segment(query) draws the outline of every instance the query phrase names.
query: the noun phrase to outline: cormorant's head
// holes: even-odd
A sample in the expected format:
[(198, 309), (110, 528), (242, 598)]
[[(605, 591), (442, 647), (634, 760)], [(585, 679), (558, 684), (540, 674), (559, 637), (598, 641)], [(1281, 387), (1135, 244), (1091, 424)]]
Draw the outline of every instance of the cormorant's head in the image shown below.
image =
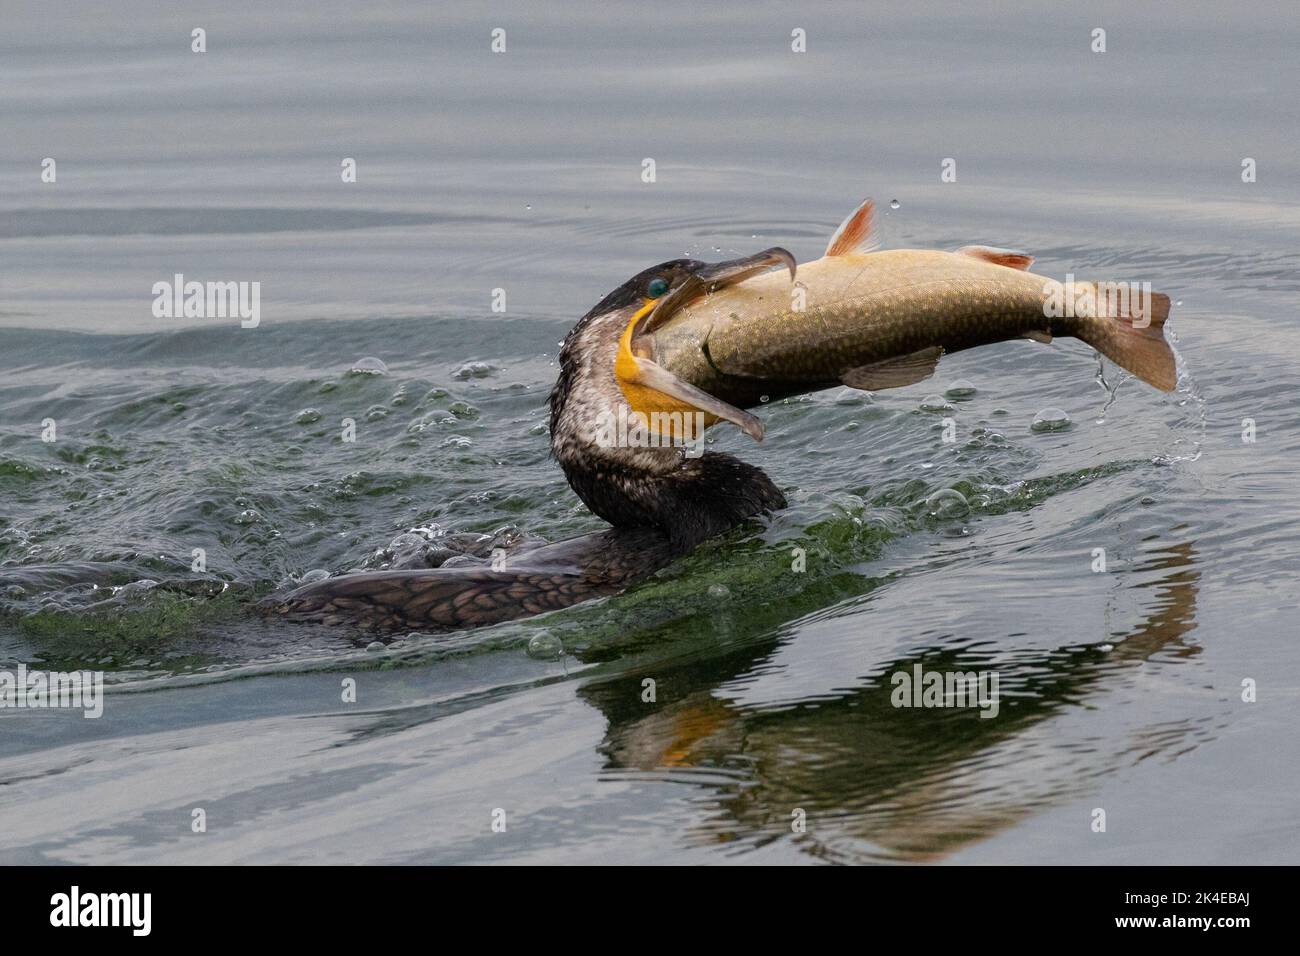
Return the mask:
[[(784, 504), (779, 494), (762, 473), (728, 456), (702, 454), (703, 429), (720, 420), (730, 421), (758, 440), (763, 436), (759, 419), (674, 376), (652, 361), (643, 341), (676, 311), (708, 293), (779, 266), (788, 268), (793, 279), (796, 263), (788, 251), (773, 248), (756, 255), (717, 264), (690, 259), (674, 259), (642, 271), (605, 296), (571, 331), (560, 348), (560, 375), (550, 397), (551, 448), (571, 484), (593, 511), (615, 524), (650, 524), (665, 528), (672, 519), (666, 516), (665, 482), (681, 485), (685, 477), (726, 466), (736, 473), (710, 479), (730, 486), (711, 489), (719, 496), (714, 508), (720, 517), (731, 511), (750, 513)], [(742, 469), (751, 483), (761, 480), (748, 496), (739, 486)], [(709, 489), (697, 484), (693, 490), (704, 508)], [(740, 519), (731, 516), (723, 528)]]

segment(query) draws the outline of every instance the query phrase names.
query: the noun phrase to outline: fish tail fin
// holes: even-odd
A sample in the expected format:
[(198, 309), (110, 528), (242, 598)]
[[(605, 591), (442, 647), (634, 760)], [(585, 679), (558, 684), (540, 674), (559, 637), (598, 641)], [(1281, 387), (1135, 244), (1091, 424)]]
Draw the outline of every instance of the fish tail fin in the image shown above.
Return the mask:
[(1176, 387), (1177, 377), (1175, 356), (1164, 336), (1163, 327), (1170, 311), (1170, 298), (1164, 294), (1134, 289), (1131, 294), (1116, 294), (1116, 284), (1095, 283), (1096, 308), (1092, 316), (1080, 322), (1074, 334), (1118, 365), (1154, 387), (1163, 391), (1171, 391)]

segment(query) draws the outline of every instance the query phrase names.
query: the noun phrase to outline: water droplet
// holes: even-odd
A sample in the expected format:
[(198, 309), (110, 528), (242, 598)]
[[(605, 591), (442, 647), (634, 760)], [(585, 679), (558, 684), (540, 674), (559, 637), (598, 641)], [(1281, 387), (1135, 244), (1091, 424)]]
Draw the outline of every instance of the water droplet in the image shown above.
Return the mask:
[(920, 410), (928, 412), (941, 412), (953, 410), (953, 406), (947, 402), (944, 398), (938, 395), (931, 395), (923, 399), (918, 407)]
[(952, 518), (963, 517), (969, 514), (970, 510), (968, 501), (962, 494), (954, 489), (942, 489), (929, 496), (926, 500), (927, 513), (932, 517), (941, 518)]
[(295, 418), (296, 424), (310, 424), (320, 420), (322, 416), (320, 411), (314, 408), (307, 408), (300, 411)]
[(527, 655), (537, 660), (555, 660), (562, 656), (564, 652), (563, 642), (557, 636), (547, 633), (542, 633), (536, 635), (529, 640), (527, 647)]
[(350, 374), (382, 376), (388, 374), (388, 367), (383, 361), (375, 357), (369, 356), (358, 359), (354, 362), (349, 370)]
[(890, 208), (895, 210), (899, 209), (901, 204), (897, 199), (893, 199), (890, 203)]
[(720, 583), (716, 583), (709, 586), (707, 590), (708, 596), (716, 600), (724, 600), (730, 598), (731, 594), (730, 589), (725, 585)]
[(328, 570), (317, 568), (310, 570), (303, 574), (300, 580), (299, 584), (309, 584), (327, 580), (330, 576)]
[(946, 398), (961, 400), (968, 399), (972, 397), (977, 393), (977, 389), (969, 380), (963, 379), (958, 379), (950, 383), (944, 394)]
[(1056, 407), (1050, 407), (1037, 412), (1031, 425), (1031, 430), (1037, 432), (1050, 432), (1063, 430), (1071, 426), (1071, 420), (1065, 411)]

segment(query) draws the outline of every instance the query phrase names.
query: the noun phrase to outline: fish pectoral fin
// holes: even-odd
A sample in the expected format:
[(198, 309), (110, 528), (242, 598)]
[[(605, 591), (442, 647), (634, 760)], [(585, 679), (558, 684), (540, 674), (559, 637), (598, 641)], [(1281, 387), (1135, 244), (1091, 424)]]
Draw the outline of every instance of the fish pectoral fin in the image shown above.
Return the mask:
[(841, 375), (841, 383), (852, 388), (873, 391), (905, 386), (924, 380), (934, 373), (943, 351), (942, 347), (932, 346), (909, 354), (850, 369)]
[(765, 427), (759, 418), (743, 410), (735, 407), (682, 380), (650, 359), (637, 357), (635, 379), (637, 384), (661, 393), (717, 418), (734, 424), (756, 441), (762, 441)]
[(878, 247), (879, 242), (874, 230), (874, 203), (869, 197), (861, 203), (840, 225), (832, 236), (824, 255), (829, 257), (869, 253)]
[(956, 254), (965, 255), (992, 263), (1023, 271), (1027, 271), (1034, 262), (1034, 257), (1022, 251), (979, 245), (968, 245), (955, 250)]

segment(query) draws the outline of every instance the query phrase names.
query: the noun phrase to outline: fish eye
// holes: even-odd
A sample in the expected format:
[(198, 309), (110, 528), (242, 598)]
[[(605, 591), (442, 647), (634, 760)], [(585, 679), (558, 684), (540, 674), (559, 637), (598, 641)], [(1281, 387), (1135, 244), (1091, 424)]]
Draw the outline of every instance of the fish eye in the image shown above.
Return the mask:
[(647, 293), (649, 298), (656, 299), (665, 294), (668, 290), (669, 284), (664, 278), (654, 278), (648, 283)]

